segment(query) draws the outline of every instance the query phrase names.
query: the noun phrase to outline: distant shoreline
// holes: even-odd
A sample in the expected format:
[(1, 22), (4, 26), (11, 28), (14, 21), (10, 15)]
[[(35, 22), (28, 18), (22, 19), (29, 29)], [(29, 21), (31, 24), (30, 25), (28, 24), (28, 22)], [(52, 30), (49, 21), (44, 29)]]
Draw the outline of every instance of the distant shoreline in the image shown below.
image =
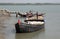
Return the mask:
[(0, 5), (60, 5), (60, 3), (0, 3)]

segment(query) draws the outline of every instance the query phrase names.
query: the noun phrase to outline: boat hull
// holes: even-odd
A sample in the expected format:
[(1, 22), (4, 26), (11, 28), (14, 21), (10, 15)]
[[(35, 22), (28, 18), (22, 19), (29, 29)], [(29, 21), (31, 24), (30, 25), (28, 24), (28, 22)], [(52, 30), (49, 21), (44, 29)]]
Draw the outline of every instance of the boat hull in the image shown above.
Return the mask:
[(17, 22), (15, 25), (16, 33), (25, 33), (37, 31), (43, 28), (44, 28), (44, 24), (42, 25), (37, 25), (25, 24), (20, 24), (20, 26)]

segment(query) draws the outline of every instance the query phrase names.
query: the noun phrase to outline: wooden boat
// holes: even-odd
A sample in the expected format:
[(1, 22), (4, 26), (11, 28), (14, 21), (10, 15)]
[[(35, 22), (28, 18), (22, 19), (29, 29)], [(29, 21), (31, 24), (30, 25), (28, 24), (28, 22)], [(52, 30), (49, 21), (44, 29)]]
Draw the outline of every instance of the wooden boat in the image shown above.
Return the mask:
[(28, 20), (27, 17), (25, 21), (24, 19), (25, 23), (21, 23), (18, 19), (18, 23), (15, 24), (16, 32), (19, 33), (24, 33), (37, 31), (43, 28), (44, 28), (45, 21), (43, 20), (45, 19), (39, 18), (38, 19), (39, 16), (38, 15), (33, 19), (31, 19), (35, 16), (31, 17), (30, 16)]
[(20, 13), (18, 13), (17, 12), (16, 17), (18, 17), (18, 15), (22, 17), (26, 17), (29, 16), (30, 17), (34, 14), (30, 13), (22, 14)]
[(17, 18), (18, 16), (18, 15), (22, 17), (26, 17), (26, 14), (17, 13), (16, 16)]

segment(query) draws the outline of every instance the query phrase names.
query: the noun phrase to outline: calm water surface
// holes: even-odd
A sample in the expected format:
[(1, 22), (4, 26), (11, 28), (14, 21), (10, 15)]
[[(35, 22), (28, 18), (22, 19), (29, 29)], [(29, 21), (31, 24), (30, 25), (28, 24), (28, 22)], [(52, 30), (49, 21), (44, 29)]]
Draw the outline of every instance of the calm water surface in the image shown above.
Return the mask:
[[(32, 11), (44, 12), (44, 13), (47, 13), (45, 14), (45, 20), (46, 22), (45, 22), (45, 29), (44, 30), (40, 30), (41, 31), (33, 32), (33, 33), (17, 33), (17, 34), (15, 33), (15, 27), (14, 27), (15, 25), (14, 25), (17, 22), (18, 19), (21, 19), (22, 22), (25, 18), (18, 17), (18, 18), (15, 17), (16, 16), (11, 14), (11, 17), (9, 17), (7, 20), (3, 22), (3, 26), (5, 26), (6, 28), (4, 28), (3, 30), (0, 30), (0, 32), (2, 32), (2, 35), (4, 36), (2, 37), (3, 39), (60, 39), (60, 5), (38, 5), (37, 7), (36, 5), (26, 5), (24, 6), (24, 5), (0, 5), (0, 9), (7, 9), (11, 11), (19, 11), (19, 12), (25, 12), (30, 10), (32, 10)], [(3, 37), (4, 37), (4, 38)]]

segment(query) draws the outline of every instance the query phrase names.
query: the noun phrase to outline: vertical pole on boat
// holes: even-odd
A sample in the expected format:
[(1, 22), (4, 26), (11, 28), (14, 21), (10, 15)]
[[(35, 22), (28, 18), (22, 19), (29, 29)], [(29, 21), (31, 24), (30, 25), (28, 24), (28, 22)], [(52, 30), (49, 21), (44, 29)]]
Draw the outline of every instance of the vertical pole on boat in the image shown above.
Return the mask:
[(38, 20), (38, 12), (36, 12), (37, 18)]

